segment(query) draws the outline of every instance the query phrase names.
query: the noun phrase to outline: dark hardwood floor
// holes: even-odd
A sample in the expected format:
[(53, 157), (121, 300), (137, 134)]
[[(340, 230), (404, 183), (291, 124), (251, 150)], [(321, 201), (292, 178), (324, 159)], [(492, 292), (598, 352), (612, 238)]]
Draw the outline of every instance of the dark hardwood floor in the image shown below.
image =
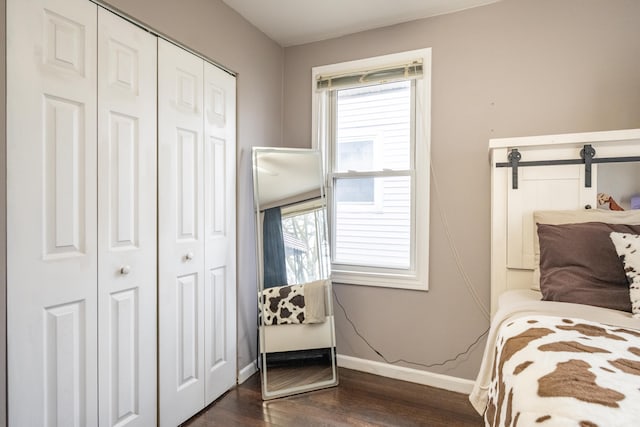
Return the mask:
[(363, 426), (483, 426), (482, 418), (474, 410), (465, 395), (416, 384), (386, 378), (356, 371), (339, 368), (340, 384), (336, 387), (269, 401), (262, 401), (259, 375), (254, 375), (244, 383), (231, 390), (195, 417), (183, 425), (190, 427), (221, 426), (229, 427), (234, 426)]
[(267, 374), (267, 381), (269, 385), (269, 391), (272, 392), (296, 386), (302, 386), (320, 382), (330, 382), (333, 378), (333, 371), (331, 365), (313, 365), (309, 366), (297, 366), (290, 368), (285, 366), (277, 367), (269, 367)]

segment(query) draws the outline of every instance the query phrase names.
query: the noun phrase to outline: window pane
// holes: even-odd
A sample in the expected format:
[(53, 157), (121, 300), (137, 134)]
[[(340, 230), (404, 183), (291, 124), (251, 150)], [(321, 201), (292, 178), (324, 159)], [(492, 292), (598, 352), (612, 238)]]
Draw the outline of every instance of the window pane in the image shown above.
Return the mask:
[(336, 180), (335, 193), (335, 200), (338, 202), (365, 203), (369, 203), (370, 204), (374, 202), (374, 178), (352, 178), (350, 179), (340, 179)]
[(323, 270), (323, 265), (328, 265), (323, 258), (323, 245), (327, 245), (323, 240), (324, 233), (324, 208), (283, 217), (282, 221), (287, 273), (287, 280), (289, 284), (300, 284), (318, 280), (328, 275)]
[[(411, 182), (408, 176), (400, 177), (384, 177), (370, 178), (374, 183), (374, 203), (366, 205), (342, 201), (336, 198), (335, 203), (335, 231), (334, 262), (338, 263), (365, 266), (400, 268), (410, 268), (411, 226)], [(336, 188), (341, 188), (341, 181), (349, 179), (336, 179)]]
[(345, 171), (352, 170), (365, 170), (370, 171), (374, 169), (374, 140), (356, 140), (354, 141), (344, 141), (338, 145), (338, 157), (336, 167), (339, 170)]
[(336, 99), (336, 135), (335, 172), (380, 170), (384, 169), (409, 170), (411, 163), (411, 81), (398, 82), (350, 89), (339, 90)]

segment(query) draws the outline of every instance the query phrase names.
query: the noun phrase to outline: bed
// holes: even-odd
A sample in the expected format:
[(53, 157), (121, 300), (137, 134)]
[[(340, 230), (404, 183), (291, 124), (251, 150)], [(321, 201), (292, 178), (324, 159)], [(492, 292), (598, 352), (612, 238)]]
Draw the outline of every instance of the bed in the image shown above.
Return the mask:
[[(623, 187), (610, 177), (597, 176), (607, 169), (593, 159), (607, 159), (614, 161), (640, 161), (640, 130), (617, 131), (492, 140), (490, 144), (492, 163), (492, 240), (491, 302), (492, 321), (481, 367), (470, 397), (471, 404), (483, 416), (487, 426), (535, 425), (546, 426), (640, 426), (640, 236), (640, 210), (612, 211), (608, 208), (628, 207), (631, 194), (640, 194), (640, 168), (636, 162), (619, 180), (633, 182), (615, 197), (603, 197), (603, 191), (617, 191)], [(572, 162), (591, 147), (598, 153), (586, 162)], [(513, 148), (519, 149), (515, 163)]]

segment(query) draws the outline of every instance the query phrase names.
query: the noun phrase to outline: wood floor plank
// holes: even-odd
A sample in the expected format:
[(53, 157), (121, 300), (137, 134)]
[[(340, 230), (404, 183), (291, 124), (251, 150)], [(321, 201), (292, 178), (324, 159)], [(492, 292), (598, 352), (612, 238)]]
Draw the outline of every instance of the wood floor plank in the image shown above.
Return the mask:
[(466, 395), (346, 369), (339, 368), (340, 385), (336, 387), (263, 402), (260, 390), (260, 376), (256, 374), (241, 385), (237, 386), (184, 425), (190, 427), (233, 426), (280, 426), (284, 427), (295, 426), (315, 427), (326, 426), (345, 427), (349, 426), (362, 427), (378, 426), (393, 427), (416, 426), (447, 426), (474, 427), (483, 425), (482, 418), (472, 408)]

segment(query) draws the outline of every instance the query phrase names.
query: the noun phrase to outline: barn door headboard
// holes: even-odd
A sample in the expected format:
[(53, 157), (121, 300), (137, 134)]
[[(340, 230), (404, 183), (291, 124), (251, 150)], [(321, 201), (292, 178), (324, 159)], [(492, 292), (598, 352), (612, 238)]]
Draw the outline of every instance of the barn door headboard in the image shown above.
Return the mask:
[[(617, 188), (602, 188), (602, 182), (610, 183), (616, 180), (599, 178), (599, 171), (610, 175), (625, 174), (617, 180), (633, 180), (634, 184), (624, 186), (626, 192), (640, 193), (640, 129), (627, 130), (491, 139), (489, 145), (491, 163), (491, 210), (491, 312), (495, 314), (499, 294), (509, 289), (527, 289), (532, 286), (534, 224), (532, 213), (537, 210), (556, 210), (597, 209), (597, 193), (604, 192), (614, 195)], [(632, 165), (622, 168), (609, 167), (613, 163)], [(616, 194), (618, 198), (630, 197), (630, 194)]]

